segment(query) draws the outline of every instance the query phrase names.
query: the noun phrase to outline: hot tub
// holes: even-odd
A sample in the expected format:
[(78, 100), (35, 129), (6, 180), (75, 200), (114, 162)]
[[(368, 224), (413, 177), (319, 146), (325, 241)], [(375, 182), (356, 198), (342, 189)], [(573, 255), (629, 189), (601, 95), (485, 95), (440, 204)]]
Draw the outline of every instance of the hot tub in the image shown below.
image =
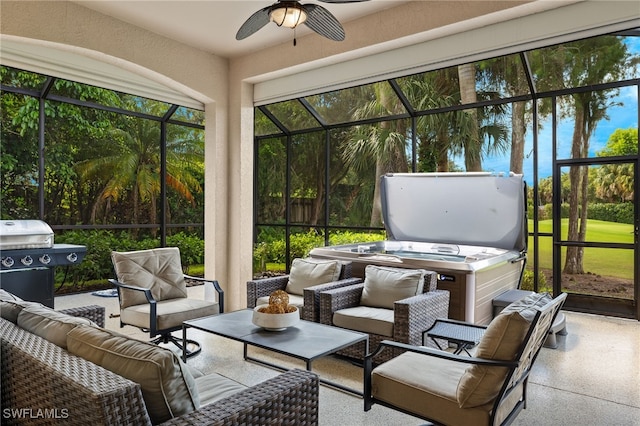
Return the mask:
[(498, 175), (487, 173), (439, 173), (417, 174), (389, 174), (381, 177), (381, 192), (383, 217), (389, 240), (316, 248), (311, 251), (311, 257), (352, 260), (354, 276), (364, 277), (364, 268), (370, 264), (432, 270), (438, 273), (438, 287), (451, 292), (449, 317), (481, 324), (488, 324), (493, 317), (492, 300), (504, 291), (517, 288), (519, 283), (526, 258), (527, 231), (526, 210), (526, 187), (522, 175)]

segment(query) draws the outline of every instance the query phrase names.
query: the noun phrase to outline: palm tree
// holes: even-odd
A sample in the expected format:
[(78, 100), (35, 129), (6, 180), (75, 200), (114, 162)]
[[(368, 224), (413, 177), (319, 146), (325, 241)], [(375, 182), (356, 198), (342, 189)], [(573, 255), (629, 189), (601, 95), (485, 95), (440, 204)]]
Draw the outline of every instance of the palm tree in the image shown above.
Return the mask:
[[(480, 139), (478, 125), (477, 109), (464, 110), (469, 115), (468, 126), (465, 133), (466, 137), (464, 143), (465, 167), (467, 171), (482, 171), (481, 152), (482, 145)], [(476, 69), (474, 63), (467, 63), (457, 67), (459, 80), (460, 92), (460, 99), (462, 104), (471, 104), (477, 102), (476, 81)]]
[[(375, 161), (375, 179), (372, 211), (370, 221), (370, 227), (382, 225), (381, 203), (379, 185), (379, 178), (389, 172), (408, 172), (408, 163), (406, 154), (407, 138), (407, 120), (382, 121), (375, 125), (365, 125), (355, 126), (351, 139), (347, 142), (348, 146), (342, 153), (347, 167), (352, 167), (357, 170), (363, 170), (370, 164), (371, 160)], [(373, 84), (376, 97), (354, 112), (354, 120), (372, 116), (389, 116), (406, 112), (392, 88), (387, 82)]]
[[(129, 118), (127, 129), (114, 129), (110, 132), (112, 147), (111, 154), (77, 163), (76, 168), (80, 176), (86, 180), (93, 180), (101, 182), (102, 188), (93, 206), (91, 219), (94, 224), (97, 220), (99, 212), (102, 212), (104, 222), (109, 212), (114, 205), (128, 198), (131, 206), (130, 222), (134, 224), (141, 223), (141, 203), (149, 203), (146, 210), (149, 216), (149, 223), (157, 223), (157, 199), (160, 193), (160, 124), (155, 121)], [(192, 204), (195, 203), (193, 193), (202, 190), (199, 182), (184, 165), (202, 161), (202, 141), (185, 140), (179, 137), (172, 137), (167, 140), (166, 174), (166, 185)]]
[[(634, 197), (633, 179), (633, 168), (632, 164), (612, 164), (599, 167), (594, 175), (594, 183), (596, 196), (606, 202), (619, 202), (632, 201)], [(629, 128), (627, 129), (618, 129), (611, 134), (605, 148), (597, 153), (598, 157), (611, 156), (629, 156), (638, 154), (638, 128)]]

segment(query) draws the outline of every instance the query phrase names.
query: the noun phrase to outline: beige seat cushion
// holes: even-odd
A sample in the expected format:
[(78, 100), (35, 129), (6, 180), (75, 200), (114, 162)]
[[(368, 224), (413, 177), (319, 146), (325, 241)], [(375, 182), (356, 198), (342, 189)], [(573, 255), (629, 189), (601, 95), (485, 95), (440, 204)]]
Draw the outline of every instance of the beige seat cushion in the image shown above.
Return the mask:
[(121, 376), (140, 384), (149, 416), (154, 424), (160, 423), (175, 417), (191, 412), (199, 407), (200, 402), (195, 380), (188, 369), (178, 356), (170, 350), (145, 342), (139, 341), (109, 330), (94, 327), (80, 326), (70, 332), (66, 338), (69, 352), (96, 364)]
[(339, 327), (362, 332), (387, 336), (393, 338), (394, 316), (394, 311), (386, 308), (374, 308), (366, 306), (357, 306), (357, 307), (342, 309), (335, 312), (333, 318), (333, 324)]
[[(163, 330), (178, 327), (186, 320), (194, 319), (219, 314), (219, 304), (204, 300), (187, 298), (179, 298), (178, 299), (164, 300), (156, 303), (157, 322), (157, 330)], [(121, 310), (121, 321), (124, 323), (144, 328), (149, 328), (150, 304), (139, 305), (131, 306)]]
[(25, 307), (20, 311), (17, 317), (17, 325), (22, 328), (64, 349), (67, 349), (67, 333), (79, 325), (96, 326), (93, 322), (88, 319), (79, 317), (75, 317), (55, 311), (47, 307), (38, 304), (34, 304)]
[(423, 293), (424, 279), (426, 271), (421, 269), (409, 269), (395, 268), (372, 265), (368, 265), (365, 269), (364, 289), (361, 298), (360, 304), (365, 306), (394, 309), (394, 302), (418, 295)]
[(303, 296), (304, 289), (308, 287), (330, 282), (338, 280), (340, 276), (342, 265), (339, 261), (333, 260), (324, 260), (307, 258), (303, 259), (298, 258), (293, 260), (289, 276), (289, 280), (285, 290), (288, 294)]
[(376, 398), (390, 403), (396, 406), (448, 425), (458, 425), (463, 426), (481, 424), (488, 424), (491, 405), (464, 409), (460, 409), (456, 396), (456, 388), (459, 380), (465, 372), (466, 364), (408, 352), (406, 352), (374, 368), (372, 375), (372, 395)]
[[(499, 360), (514, 360), (525, 338), (537, 309), (549, 303), (552, 299), (548, 294), (533, 294), (506, 307), (497, 317), (492, 320), (478, 345), (475, 356), (479, 358)], [(474, 365), (468, 368), (465, 374), (461, 379), (458, 386), (457, 397), (461, 407), (473, 407), (491, 402), (497, 395), (509, 370), (505, 368)]]
[[(112, 252), (111, 257), (118, 281), (130, 285), (150, 289), (152, 295), (156, 301), (187, 297), (186, 283), (182, 269), (179, 249), (175, 246), (155, 249), (127, 252)], [(142, 292), (133, 290), (121, 289), (120, 296), (120, 308), (148, 303), (146, 298)]]
[(219, 374), (215, 373), (209, 373), (211, 374), (201, 375), (195, 379), (196, 384), (200, 400), (200, 405), (205, 406), (212, 403), (233, 395), (247, 388), (248, 387)]

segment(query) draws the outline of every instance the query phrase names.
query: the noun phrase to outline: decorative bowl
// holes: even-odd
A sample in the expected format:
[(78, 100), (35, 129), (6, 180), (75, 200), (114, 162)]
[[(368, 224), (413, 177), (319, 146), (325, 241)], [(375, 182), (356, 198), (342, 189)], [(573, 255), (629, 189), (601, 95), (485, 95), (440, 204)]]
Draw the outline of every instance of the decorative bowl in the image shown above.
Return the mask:
[(260, 308), (266, 307), (269, 305), (262, 305), (256, 306), (253, 311), (252, 321), (255, 325), (263, 328), (269, 331), (282, 331), (298, 323), (300, 319), (300, 315), (298, 309), (292, 312), (282, 314), (264, 313), (259, 311)]

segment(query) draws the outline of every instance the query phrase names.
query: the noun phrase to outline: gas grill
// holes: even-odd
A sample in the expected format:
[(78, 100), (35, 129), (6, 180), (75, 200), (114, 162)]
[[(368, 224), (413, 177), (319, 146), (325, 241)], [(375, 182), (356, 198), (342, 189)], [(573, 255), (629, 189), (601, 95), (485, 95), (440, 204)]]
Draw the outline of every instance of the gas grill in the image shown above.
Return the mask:
[(55, 267), (75, 265), (82, 261), (86, 253), (86, 247), (81, 245), (63, 244), (54, 244), (54, 234), (51, 228), (45, 222), (37, 220), (1, 220), (0, 225), (0, 288), (12, 293), (25, 300), (40, 302), (45, 306), (54, 307), (54, 289)]
[(526, 257), (527, 233), (526, 208), (526, 190), (522, 175), (498, 175), (486, 173), (414, 173), (410, 174), (389, 174), (381, 178), (382, 213), (389, 240), (316, 248), (311, 251), (311, 256), (352, 261), (353, 276), (363, 277), (365, 267), (370, 264), (407, 268), (420, 268), (435, 271), (438, 275), (438, 288), (450, 291), (449, 318), (485, 324), (493, 318), (492, 300), (500, 294), (518, 286)]

